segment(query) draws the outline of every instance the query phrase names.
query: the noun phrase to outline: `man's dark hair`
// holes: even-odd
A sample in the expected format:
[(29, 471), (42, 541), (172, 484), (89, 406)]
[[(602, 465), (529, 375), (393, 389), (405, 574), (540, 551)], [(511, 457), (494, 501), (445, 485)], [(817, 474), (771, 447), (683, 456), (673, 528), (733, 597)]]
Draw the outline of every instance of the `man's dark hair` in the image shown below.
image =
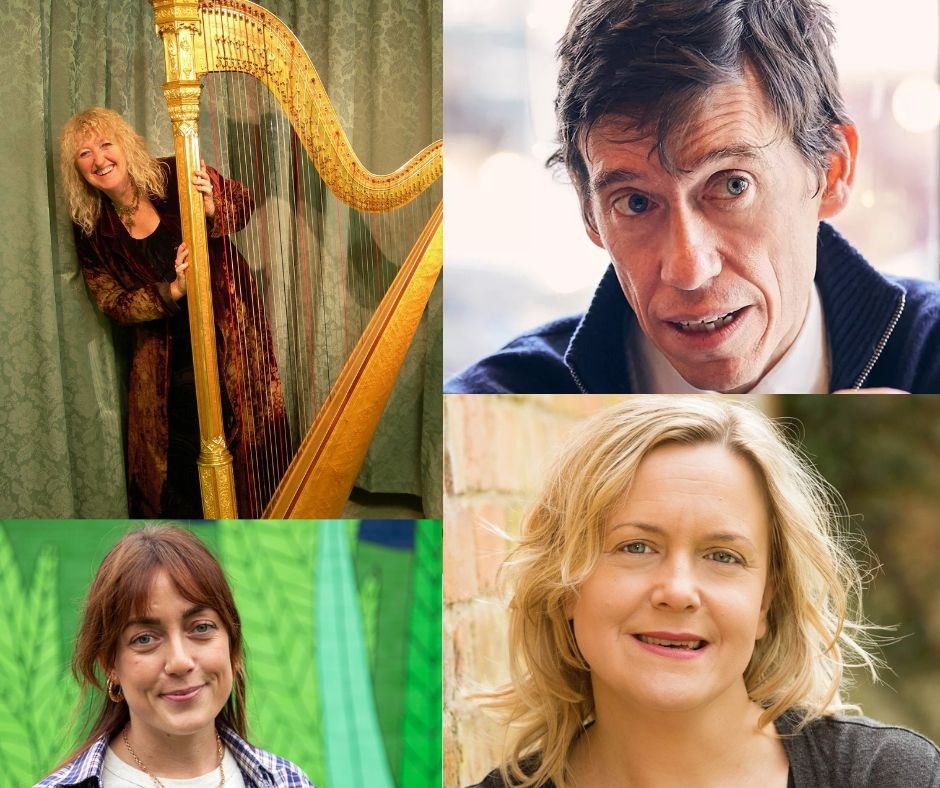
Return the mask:
[(606, 115), (621, 115), (628, 119), (627, 130), (637, 132), (637, 140), (653, 135), (662, 165), (674, 173), (679, 170), (670, 158), (670, 138), (696, 116), (711, 87), (741, 80), (748, 65), (768, 99), (783, 132), (789, 135), (804, 158), (818, 171), (828, 170), (828, 154), (838, 148), (841, 135), (832, 125), (850, 123), (839, 91), (837, 72), (831, 52), (835, 32), (826, 6), (817, 0), (576, 0), (567, 29), (558, 46), (560, 69), (555, 107), (560, 147), (549, 160), (549, 164), (564, 163), (580, 192), (585, 197), (588, 174), (582, 151), (587, 132)]

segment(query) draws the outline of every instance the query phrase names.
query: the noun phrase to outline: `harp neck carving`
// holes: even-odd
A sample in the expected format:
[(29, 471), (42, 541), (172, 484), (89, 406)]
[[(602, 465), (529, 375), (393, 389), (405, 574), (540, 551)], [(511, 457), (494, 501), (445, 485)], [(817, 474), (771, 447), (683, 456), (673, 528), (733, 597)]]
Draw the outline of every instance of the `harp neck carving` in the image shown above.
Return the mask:
[(252, 75), (267, 87), (283, 109), (308, 155), (331, 192), (349, 206), (364, 212), (384, 212), (403, 206), (422, 193), (443, 174), (443, 142), (434, 142), (390, 174), (375, 174), (364, 166), (351, 146), (314, 65), (296, 36), (276, 17), (264, 8), (242, 0), (215, 0), (211, 3), (173, 0), (152, 0), (157, 31), (164, 38), (168, 74), (178, 74), (177, 80), (194, 80), (210, 72), (238, 72)]

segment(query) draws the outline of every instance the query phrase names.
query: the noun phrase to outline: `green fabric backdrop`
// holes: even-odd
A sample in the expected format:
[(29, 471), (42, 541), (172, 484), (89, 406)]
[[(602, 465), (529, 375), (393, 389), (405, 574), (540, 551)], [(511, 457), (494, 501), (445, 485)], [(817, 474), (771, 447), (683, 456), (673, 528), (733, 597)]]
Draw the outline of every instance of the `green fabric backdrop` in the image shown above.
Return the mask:
[[(4, 334), (0, 362), (0, 517), (125, 517), (123, 458), (125, 351), (110, 324), (91, 303), (75, 258), (70, 224), (57, 181), (58, 134), (65, 121), (77, 110), (97, 103), (118, 110), (149, 140), (154, 154), (172, 154), (171, 128), (160, 87), (163, 77), (162, 46), (154, 32), (152, 10), (146, 0), (7, 0), (0, 9), (0, 104), (4, 112), (0, 141), (10, 155), (11, 188), (0, 199), (0, 322)], [(356, 151), (371, 170), (387, 172), (442, 134), (441, 47), (441, 0), (267, 0), (261, 4), (273, 11), (299, 36), (323, 78)], [(439, 283), (358, 481), (367, 491), (421, 494), (427, 515), (441, 516), (441, 299)]]
[[(319, 788), (440, 788), (441, 780), (441, 525), (440, 521), (345, 521), (252, 523), (241, 521), (191, 526), (218, 557), (232, 585), (243, 625), (248, 681), (248, 714), (251, 742), (300, 764)], [(21, 788), (43, 777), (81, 738), (71, 724), (78, 691), (68, 669), (81, 608), (90, 582), (103, 556), (132, 523), (109, 521), (15, 521), (0, 526), (0, 788)]]

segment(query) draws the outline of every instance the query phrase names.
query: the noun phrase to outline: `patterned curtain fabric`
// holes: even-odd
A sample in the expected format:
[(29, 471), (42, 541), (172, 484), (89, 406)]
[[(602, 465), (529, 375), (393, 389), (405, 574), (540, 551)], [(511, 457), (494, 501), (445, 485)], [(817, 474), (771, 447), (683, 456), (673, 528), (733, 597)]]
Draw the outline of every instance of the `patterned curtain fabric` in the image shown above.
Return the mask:
[[(145, 0), (7, 0), (0, 11), (0, 104), (5, 112), (0, 137), (10, 157), (11, 187), (0, 200), (0, 272), (0, 318), (5, 338), (0, 361), (0, 517), (120, 517), (126, 515), (123, 432), (127, 349), (124, 336), (97, 310), (88, 295), (74, 253), (71, 225), (58, 182), (58, 135), (67, 118), (90, 104), (117, 109), (148, 139), (155, 155), (172, 154), (171, 128), (160, 86), (164, 77), (162, 46), (154, 32), (152, 8)], [(266, 0), (261, 3), (285, 21), (300, 38), (319, 71), (360, 159), (374, 171), (389, 171), (442, 134), (441, 49), (441, 0)], [(357, 483), (369, 491), (421, 494), (429, 516), (441, 514), (441, 335), (441, 296), (439, 283)]]

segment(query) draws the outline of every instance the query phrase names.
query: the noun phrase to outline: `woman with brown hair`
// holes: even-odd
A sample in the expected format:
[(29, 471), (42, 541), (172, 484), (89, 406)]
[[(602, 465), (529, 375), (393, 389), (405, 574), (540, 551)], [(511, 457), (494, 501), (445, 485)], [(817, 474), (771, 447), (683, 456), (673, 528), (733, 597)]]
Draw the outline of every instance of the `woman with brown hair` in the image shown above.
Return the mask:
[[(133, 345), (128, 386), (126, 465), (130, 517), (202, 517), (196, 465), (200, 440), (186, 293), (189, 251), (183, 241), (175, 158), (157, 159), (149, 153), (146, 142), (117, 112), (96, 106), (76, 114), (65, 125), (61, 134), (60, 161), (62, 182), (74, 228), (76, 253), (90, 293), (100, 310), (116, 323), (132, 327)], [(202, 198), (207, 227), (212, 305), (216, 325), (218, 364), (226, 435), (233, 459), (240, 516), (248, 518), (260, 515), (285, 467), (289, 440), (282, 390), (269, 327), (250, 269), (228, 236), (244, 228), (255, 206), (247, 188), (204, 165), (194, 174), (192, 186)]]
[(90, 689), (100, 696), (89, 734), (57, 771), (37, 784), (36, 788), (118, 788), (144, 786), (202, 788), (224, 786), (303, 788), (312, 785), (302, 770), (290, 762), (251, 746), (245, 739), (247, 727), (245, 708), (246, 686), (241, 625), (232, 593), (218, 562), (196, 536), (173, 526), (148, 526), (125, 535), (105, 557), (90, 587), (72, 661), (73, 671), (81, 687), (81, 707)]

